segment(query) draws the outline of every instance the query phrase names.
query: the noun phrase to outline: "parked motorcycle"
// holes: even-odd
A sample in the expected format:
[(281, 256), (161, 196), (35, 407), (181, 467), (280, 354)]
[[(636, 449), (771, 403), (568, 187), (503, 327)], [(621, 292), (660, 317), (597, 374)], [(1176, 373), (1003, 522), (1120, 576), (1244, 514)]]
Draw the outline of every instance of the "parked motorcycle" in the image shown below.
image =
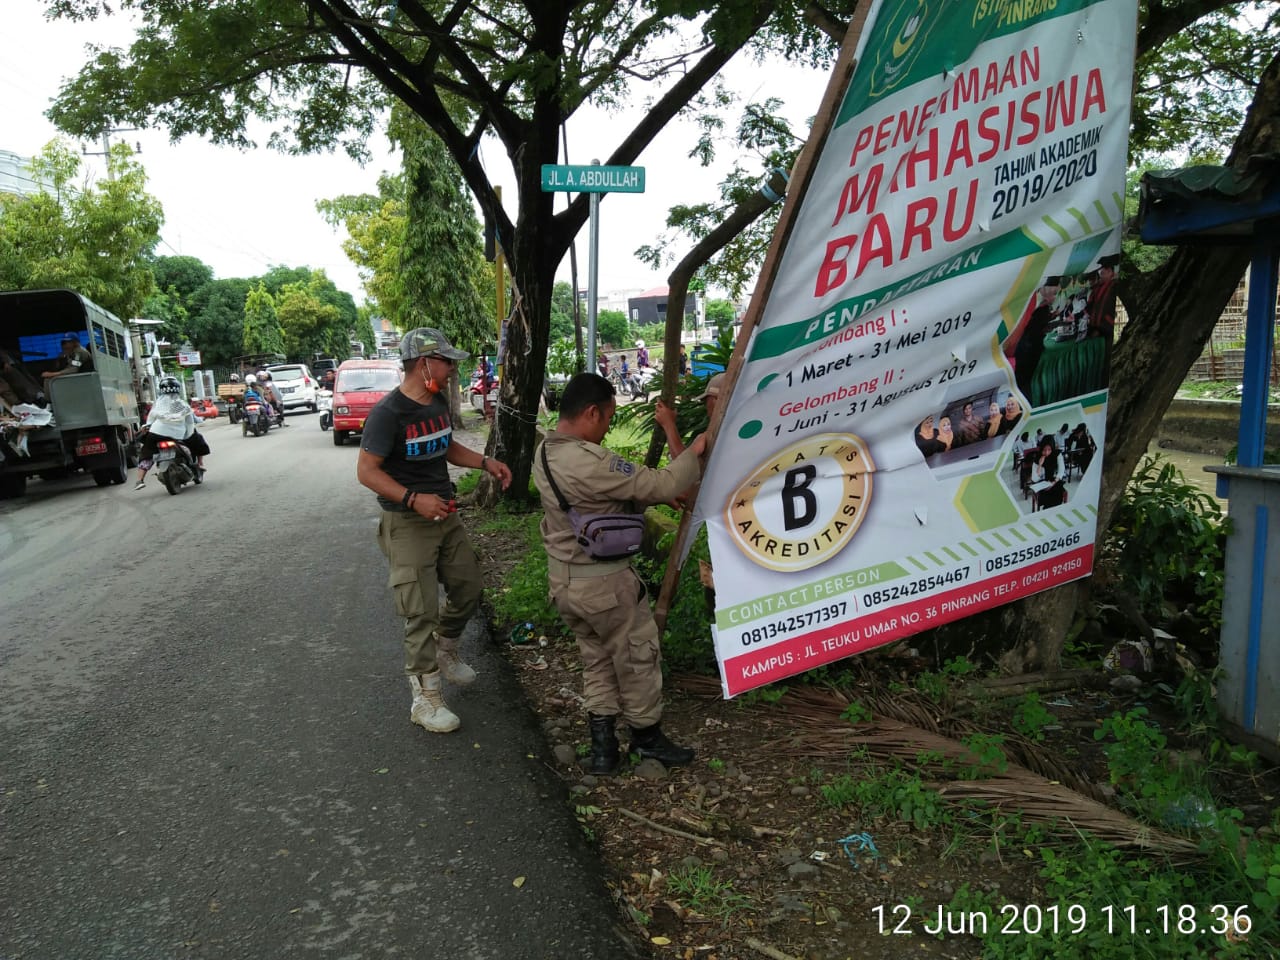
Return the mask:
[(333, 423), (332, 406), (332, 390), (321, 389), (317, 393), (317, 408), (319, 412), (319, 421), (322, 431), (327, 431), (331, 428)]
[(242, 436), (260, 436), (268, 432), (272, 419), (268, 413), (268, 409), (263, 403), (253, 400), (249, 400), (244, 403), (242, 426)]
[(203, 477), (203, 469), (197, 466), (195, 459), (186, 445), (178, 440), (159, 440), (154, 460), (155, 472), (170, 495), (177, 495), (182, 486), (188, 483), (201, 484)]

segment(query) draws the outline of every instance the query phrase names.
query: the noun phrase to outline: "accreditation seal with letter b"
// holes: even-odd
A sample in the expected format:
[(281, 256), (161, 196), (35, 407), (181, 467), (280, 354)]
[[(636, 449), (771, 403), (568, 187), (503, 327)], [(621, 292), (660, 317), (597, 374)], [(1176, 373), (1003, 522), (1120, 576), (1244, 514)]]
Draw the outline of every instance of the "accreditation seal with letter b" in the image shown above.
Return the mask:
[(815, 435), (793, 443), (760, 464), (730, 498), (726, 507), (726, 522), (737, 546), (754, 563), (777, 571), (797, 571), (814, 567), (834, 557), (850, 542), (866, 515), (871, 496), (874, 466), (864, 442), (853, 434), (829, 433)]

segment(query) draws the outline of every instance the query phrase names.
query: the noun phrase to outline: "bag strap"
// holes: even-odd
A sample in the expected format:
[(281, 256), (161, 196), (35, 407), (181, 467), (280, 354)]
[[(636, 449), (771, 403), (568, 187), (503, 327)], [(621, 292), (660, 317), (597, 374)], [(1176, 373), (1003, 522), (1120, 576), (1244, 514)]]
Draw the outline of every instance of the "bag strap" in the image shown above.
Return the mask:
[(550, 469), (546, 451), (546, 442), (544, 441), (540, 449), (541, 457), (545, 472), (552, 489), (556, 496), (559, 506), (564, 512), (569, 513), (571, 508), (555, 481)]

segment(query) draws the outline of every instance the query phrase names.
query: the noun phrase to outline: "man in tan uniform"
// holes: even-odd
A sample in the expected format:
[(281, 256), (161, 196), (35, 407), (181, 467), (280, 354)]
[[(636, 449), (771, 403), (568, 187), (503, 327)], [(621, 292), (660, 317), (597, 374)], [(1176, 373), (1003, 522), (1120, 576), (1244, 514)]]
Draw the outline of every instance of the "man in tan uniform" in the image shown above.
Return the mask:
[[(564, 499), (582, 514), (634, 513), (648, 505), (668, 501), (699, 479), (706, 436), (697, 437), (685, 452), (660, 471), (631, 463), (600, 446), (616, 408), (613, 384), (596, 373), (581, 373), (572, 378), (562, 394), (559, 424), (534, 455), (533, 475), (544, 509), (541, 531), (547, 554), (551, 599), (576, 637), (583, 662), (583, 685), (591, 732), (591, 773), (614, 773), (621, 761), (615, 723), (619, 715), (632, 729), (630, 752), (673, 766), (690, 763), (694, 751), (672, 743), (660, 729), (662, 680), (659, 635), (643, 584), (626, 559), (599, 562), (584, 552), (548, 478), (542, 454)], [(675, 412), (659, 402), (656, 418), (670, 440), (675, 434)]]

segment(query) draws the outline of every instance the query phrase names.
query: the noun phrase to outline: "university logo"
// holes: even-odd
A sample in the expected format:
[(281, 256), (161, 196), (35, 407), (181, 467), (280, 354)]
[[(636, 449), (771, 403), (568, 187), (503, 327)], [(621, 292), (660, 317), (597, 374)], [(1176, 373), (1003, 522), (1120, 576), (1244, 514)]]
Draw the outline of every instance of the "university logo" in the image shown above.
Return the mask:
[(797, 571), (814, 567), (834, 557), (848, 544), (865, 518), (871, 497), (874, 466), (863, 440), (851, 434), (832, 433), (815, 435), (790, 445), (759, 465), (731, 497), (726, 508), (726, 522), (739, 549), (756, 564), (777, 571)]
[(902, 0), (897, 10), (889, 14), (885, 26), (884, 41), (875, 48), (875, 60), (870, 79), (870, 93), (879, 98), (891, 91), (909, 75), (912, 67), (924, 49), (927, 36), (933, 24), (930, 8), (930, 0)]

